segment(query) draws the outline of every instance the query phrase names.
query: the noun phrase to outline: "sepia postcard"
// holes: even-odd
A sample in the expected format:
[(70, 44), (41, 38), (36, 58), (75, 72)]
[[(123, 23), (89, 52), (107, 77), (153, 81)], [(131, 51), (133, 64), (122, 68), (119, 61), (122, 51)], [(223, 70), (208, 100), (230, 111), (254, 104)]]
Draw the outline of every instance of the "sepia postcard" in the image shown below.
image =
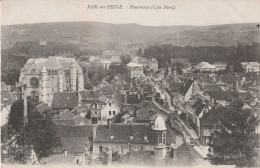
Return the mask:
[(195, 167), (260, 167), (260, 161), (260, 0), (132, 0), (1, 0), (1, 7), (1, 156), (1, 168), (21, 167)]

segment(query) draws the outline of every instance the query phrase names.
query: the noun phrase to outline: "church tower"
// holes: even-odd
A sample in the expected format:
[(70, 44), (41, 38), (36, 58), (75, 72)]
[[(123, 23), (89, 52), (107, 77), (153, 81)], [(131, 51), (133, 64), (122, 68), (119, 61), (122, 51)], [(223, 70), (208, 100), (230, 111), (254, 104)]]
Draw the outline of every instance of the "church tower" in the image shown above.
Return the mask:
[(153, 126), (154, 136), (154, 141), (155, 145), (154, 150), (154, 154), (156, 158), (164, 158), (166, 155), (166, 133), (167, 127), (166, 129), (165, 123), (162, 117), (160, 116), (158, 116), (155, 121), (154, 128)]
[(74, 60), (73, 60), (70, 66), (70, 88), (71, 92), (75, 92), (77, 89), (76, 90), (77, 86), (77, 68), (75, 64)]
[(47, 103), (47, 95), (48, 97), (47, 92), (47, 84), (48, 76), (47, 71), (44, 65), (41, 71), (42, 81), (42, 91), (40, 97), (42, 97), (42, 101), (43, 103)]

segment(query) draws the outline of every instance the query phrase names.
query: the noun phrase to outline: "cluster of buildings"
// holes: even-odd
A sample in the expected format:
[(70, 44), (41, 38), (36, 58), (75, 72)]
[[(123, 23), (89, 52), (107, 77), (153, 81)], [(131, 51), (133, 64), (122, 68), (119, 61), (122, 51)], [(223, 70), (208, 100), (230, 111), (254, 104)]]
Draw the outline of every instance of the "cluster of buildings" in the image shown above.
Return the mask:
[[(30, 100), (33, 99), (39, 102), (35, 109), (42, 114), (47, 112), (54, 114), (53, 121), (57, 126), (57, 137), (61, 138), (62, 146), (51, 156), (40, 161), (49, 164), (63, 163), (80, 165), (97, 164), (127, 165), (131, 164), (153, 166), (151, 165), (170, 166), (187, 166), (207, 164), (208, 145), (212, 142), (213, 131), (220, 127), (224, 114), (229, 111), (234, 100), (242, 100), (244, 109), (249, 109), (259, 118), (260, 101), (259, 88), (260, 76), (258, 71), (243, 73), (231, 73), (220, 75), (213, 73), (217, 67), (204, 62), (193, 68), (186, 59), (172, 60), (173, 67), (178, 62), (184, 64), (186, 71), (181, 75), (176, 72), (176, 68), (165, 73), (165, 68), (158, 69), (158, 63), (156, 59), (134, 58), (127, 66), (128, 74), (132, 81), (128, 82), (118, 76), (109, 82), (104, 79), (94, 90), (85, 90), (82, 69), (74, 58), (50, 57), (45, 59), (30, 59), (23, 68), (19, 80), (21, 88), (19, 92), (20, 96), (26, 97)], [(13, 90), (2, 84), (5, 91), (6, 96), (2, 96), (2, 102), (5, 102), (5, 107), (10, 106), (15, 98), (12, 94)], [(102, 54), (115, 63), (120, 63), (119, 54), (111, 52), (106, 52)], [(194, 73), (193, 69), (199, 69), (202, 71)], [(144, 70), (153, 72), (145, 75)], [(108, 67), (103, 58), (103, 66)], [(203, 74), (203, 70), (213, 72)], [(94, 57), (88, 61), (96, 61)], [(8, 94), (11, 98), (6, 98)]]

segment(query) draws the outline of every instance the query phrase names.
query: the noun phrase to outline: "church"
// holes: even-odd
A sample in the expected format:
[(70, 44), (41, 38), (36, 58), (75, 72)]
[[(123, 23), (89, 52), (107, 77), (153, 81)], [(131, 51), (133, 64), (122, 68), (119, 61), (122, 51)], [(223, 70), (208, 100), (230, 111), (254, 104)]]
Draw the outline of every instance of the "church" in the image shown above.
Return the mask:
[[(20, 72), (19, 82), (23, 87), (26, 83), (27, 88), (26, 89), (26, 95), (35, 100), (46, 103), (50, 106), (53, 98), (54, 93), (61, 92), (75, 92), (84, 90), (84, 82), (83, 78), (82, 69), (79, 65), (75, 58), (67, 58), (55, 56), (50, 56), (47, 58), (33, 58), (29, 59)], [(22, 86), (22, 90), (24, 94), (24, 89)]]

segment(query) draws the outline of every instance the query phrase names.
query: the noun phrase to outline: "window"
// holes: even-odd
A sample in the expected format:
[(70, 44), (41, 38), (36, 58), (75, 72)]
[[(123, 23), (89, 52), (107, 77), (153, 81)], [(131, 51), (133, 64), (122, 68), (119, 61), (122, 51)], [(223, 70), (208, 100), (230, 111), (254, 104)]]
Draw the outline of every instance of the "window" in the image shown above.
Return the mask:
[(111, 111), (109, 111), (109, 115), (111, 115)]
[(33, 73), (37, 71), (35, 69), (31, 69), (32, 74)]
[(97, 111), (95, 111), (95, 114), (97, 114)]
[(115, 115), (115, 111), (113, 111), (113, 115)]
[(97, 104), (95, 104), (95, 108), (97, 108)]
[(109, 106), (111, 106), (111, 103), (109, 103)]

